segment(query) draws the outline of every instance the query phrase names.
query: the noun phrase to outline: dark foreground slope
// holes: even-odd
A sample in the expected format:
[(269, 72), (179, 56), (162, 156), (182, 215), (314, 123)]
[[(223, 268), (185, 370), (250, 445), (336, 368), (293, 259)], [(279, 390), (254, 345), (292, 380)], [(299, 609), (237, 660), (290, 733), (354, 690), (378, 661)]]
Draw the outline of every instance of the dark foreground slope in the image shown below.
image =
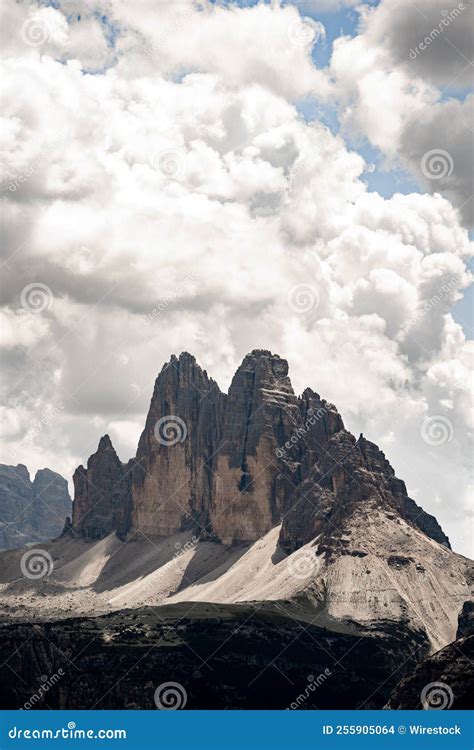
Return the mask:
[(386, 707), (392, 709), (420, 709), (424, 708), (439, 709), (474, 709), (474, 634), (465, 638), (460, 638), (426, 659), (418, 665), (414, 673), (403, 679), (393, 692)]
[[(74, 619), (37, 625), (0, 623), (0, 663), (6, 662), (0, 670), (0, 703), (3, 708), (19, 708), (33, 701), (33, 708), (88, 709), (155, 709), (154, 695), (158, 687), (170, 682), (179, 683), (181, 693), (187, 696), (186, 709), (284, 709), (288, 707), (306, 709), (381, 708), (402, 675), (414, 670), (417, 659), (429, 648), (424, 635), (406, 632), (402, 627), (361, 635), (354, 631), (336, 632), (282, 615), (272, 605), (254, 606), (187, 604), (124, 611), (96, 618)], [(46, 692), (39, 686), (53, 683)]]

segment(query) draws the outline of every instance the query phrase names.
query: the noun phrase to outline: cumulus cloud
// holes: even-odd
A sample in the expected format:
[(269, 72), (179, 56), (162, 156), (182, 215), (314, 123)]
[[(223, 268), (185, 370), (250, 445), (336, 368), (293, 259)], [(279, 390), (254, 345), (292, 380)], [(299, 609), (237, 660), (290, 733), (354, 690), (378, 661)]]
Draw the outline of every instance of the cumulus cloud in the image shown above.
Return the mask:
[[(466, 266), (470, 251), (468, 237), (451, 202), (439, 194), (394, 195), (390, 200), (368, 191), (363, 179), (365, 159), (319, 121), (307, 122), (298, 114), (297, 102), (309, 92), (326, 100), (332, 89), (329, 71), (317, 71), (311, 60), (312, 35), (319, 27), (300, 18), (295, 8), (263, 5), (248, 8), (216, 7), (210, 4), (128, 3), (115, 0), (103, 5), (104, 20), (98, 22), (92, 3), (67, 3), (67, 11), (10, 2), (3, 3), (12, 40), (3, 60), (4, 126), (0, 156), (3, 224), (2, 357), (5, 366), (3, 462), (25, 462), (31, 470), (47, 465), (68, 475), (94, 451), (100, 434), (110, 432), (123, 460), (130, 458), (144, 419), (156, 375), (172, 352), (191, 351), (224, 389), (244, 354), (253, 348), (268, 348), (288, 358), (296, 391), (309, 385), (339, 406), (348, 427), (380, 443), (415, 498), (438, 516), (458, 549), (469, 549), (464, 519), (469, 460), (465, 449), (469, 424), (469, 345), (448, 311), (470, 281)], [(375, 102), (379, 78), (367, 81), (372, 61), (384, 53), (369, 45), (363, 31), (358, 40), (339, 40), (330, 71), (349, 100), (358, 79), (364, 89), (364, 103), (347, 108), (347, 123), (360, 121), (388, 151), (394, 134), (402, 133), (410, 100), (397, 101), (401, 78), (394, 78), (384, 132), (363, 116)], [(36, 46), (21, 39), (22, 23), (38, 15), (60, 34)], [(437, 446), (422, 441), (423, 420), (434, 415), (450, 420), (451, 439)], [(419, 84), (415, 109), (436, 101), (429, 83)], [(80, 40), (102, 38), (94, 60)], [(361, 55), (353, 55), (349, 54), (351, 43), (360, 45)]]
[(394, 3), (382, 0), (375, 8), (360, 5), (361, 25), (360, 33), (354, 37), (341, 37), (335, 41), (331, 64), (331, 75), (341, 107), (341, 121), (345, 127), (365, 137), (384, 154), (390, 164), (398, 161), (414, 173), (429, 192), (442, 192), (458, 207), (466, 224), (473, 224), (472, 169), (472, 120), (473, 98), (465, 93), (472, 82), (472, 72), (474, 7), (471, 0), (448, 7), (442, 0), (430, 0), (420, 7), (407, 0)]

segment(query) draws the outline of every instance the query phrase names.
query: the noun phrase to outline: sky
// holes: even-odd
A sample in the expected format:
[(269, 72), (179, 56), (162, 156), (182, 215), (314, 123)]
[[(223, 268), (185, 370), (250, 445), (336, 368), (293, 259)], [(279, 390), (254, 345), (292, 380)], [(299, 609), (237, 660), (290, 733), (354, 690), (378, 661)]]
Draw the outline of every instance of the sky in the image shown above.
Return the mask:
[(296, 393), (309, 386), (337, 405), (349, 429), (378, 443), (415, 500), (437, 517), (458, 552), (472, 554), (472, 511), (469, 488), (472, 447), (472, 208), (472, 2), (447, 5), (444, 0), (357, 2), (342, 0), (289, 3), (94, 0), (43, 2), (2, 1), (2, 120), (0, 153), (1, 259), (2, 463), (26, 463), (31, 473), (46, 466), (69, 478), (108, 432), (123, 461), (134, 455), (157, 373), (173, 353), (189, 350), (225, 391), (244, 354), (255, 348), (269, 349), (287, 359)]

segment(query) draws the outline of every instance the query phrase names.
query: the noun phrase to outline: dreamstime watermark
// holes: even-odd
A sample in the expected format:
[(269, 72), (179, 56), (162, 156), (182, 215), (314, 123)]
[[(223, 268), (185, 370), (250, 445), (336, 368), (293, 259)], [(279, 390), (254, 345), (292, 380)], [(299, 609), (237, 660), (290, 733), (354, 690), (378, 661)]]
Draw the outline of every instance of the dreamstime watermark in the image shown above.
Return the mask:
[(444, 10), (442, 12), (442, 18), (437, 27), (434, 27), (431, 31), (414, 49), (410, 49), (409, 56), (413, 61), (420, 55), (444, 32), (445, 28), (449, 27), (450, 23), (460, 16), (467, 7), (462, 3), (460, 3), (450, 11)]
[(452, 440), (454, 433), (454, 429), (451, 421), (446, 417), (439, 415), (434, 415), (425, 418), (421, 427), (421, 436), (424, 442), (431, 446), (438, 446), (446, 444)]
[(406, 327), (419, 322), (422, 320), (445, 299), (448, 295), (460, 285), (462, 281), (462, 276), (459, 274), (454, 274), (449, 280), (442, 284), (434, 295), (420, 305), (408, 321)]
[(30, 549), (21, 556), (20, 567), (23, 576), (31, 580), (37, 580), (49, 575), (52, 573), (54, 565), (53, 560), (49, 552), (42, 549)]
[(184, 687), (180, 683), (174, 682), (167, 682), (159, 685), (156, 689), (154, 695), (154, 700), (156, 707), (160, 710), (177, 710), (182, 709), (186, 706), (187, 700), (187, 693)]
[(29, 710), (34, 709), (37, 703), (42, 702), (45, 696), (61, 679), (65, 674), (64, 670), (61, 667), (57, 672), (49, 677), (46, 675), (41, 676), (41, 683), (36, 692), (32, 694), (28, 700), (20, 710)]
[(316, 677), (311, 674), (307, 676), (307, 685), (303, 693), (300, 693), (296, 699), (290, 705), (286, 710), (298, 710), (302, 704), (304, 704), (308, 699), (321, 685), (325, 683), (327, 679), (333, 675), (333, 672), (328, 668), (327, 668)]
[(454, 167), (454, 162), (452, 156), (446, 151), (442, 149), (431, 149), (423, 154), (420, 164), (422, 173), (425, 178), (431, 180), (439, 180), (448, 177), (452, 174)]
[(8, 193), (14, 193), (43, 167), (49, 162), (57, 149), (64, 143), (65, 139), (63, 138), (58, 138), (41, 151), (38, 157), (33, 160), (26, 168), (25, 171), (15, 177), (11, 178), (1, 189), (2, 194), (1, 199), (6, 199)]
[(450, 709), (454, 700), (454, 695), (452, 690), (446, 683), (440, 682), (433, 682), (426, 685), (422, 690), (420, 696), (421, 704), (424, 710), (441, 710)]
[(64, 409), (64, 404), (61, 402), (52, 407), (49, 411), (42, 415), (36, 425), (31, 428), (28, 433), (28, 441), (25, 437), (24, 443), (30, 442), (43, 432), (44, 429), (51, 424)]
[(307, 435), (310, 429), (314, 425), (327, 414), (327, 409), (321, 405), (315, 413), (312, 408), (308, 409), (308, 416), (302, 426), (298, 428), (284, 444), (284, 445), (277, 448), (275, 452), (278, 458), (287, 458), (287, 451), (294, 447), (297, 443)]
[(173, 555), (173, 559), (179, 558), (188, 551), (193, 550), (198, 543), (199, 542), (199, 538), (193, 535), (191, 539), (183, 544), (176, 542), (174, 546), (176, 551)]
[(142, 53), (142, 55), (145, 59), (149, 60), (157, 50), (173, 37), (179, 30), (181, 30), (190, 17), (194, 14), (194, 10), (190, 7), (188, 10), (178, 13), (172, 23), (159, 37), (151, 46), (146, 48)]
[(33, 739), (44, 740), (69, 739), (79, 739), (118, 740), (127, 739), (127, 730), (123, 729), (82, 729), (76, 728), (76, 722), (70, 721), (67, 726), (57, 729), (41, 728), (43, 729), (25, 729), (14, 726), (8, 731), (8, 737), (13, 740), (29, 740)]
[(176, 147), (168, 147), (154, 154), (151, 160), (151, 164), (153, 168), (161, 173), (167, 179), (179, 180), (184, 177), (186, 171), (187, 161), (186, 153), (184, 149)]
[(287, 293), (287, 304), (290, 310), (298, 314), (307, 314), (316, 310), (320, 300), (318, 291), (313, 285), (306, 283), (300, 283), (292, 286)]
[(37, 436), (41, 434), (47, 426), (49, 426), (64, 409), (65, 408), (63, 403), (59, 402), (42, 415), (38, 421), (33, 426), (29, 428), (27, 433), (17, 446), (12, 446), (11, 451), (12, 457), (20, 463), (24, 460), (25, 448), (31, 446)]
[(301, 17), (291, 22), (288, 26), (287, 31), (288, 39), (293, 46), (302, 47), (312, 47), (320, 38), (324, 39), (325, 35), (325, 27), (319, 22), (315, 21), (311, 18), (307, 17)]
[(313, 576), (316, 570), (317, 564), (315, 553), (308, 550), (292, 553), (288, 561), (287, 569), (292, 577), (298, 580), (305, 580)]
[(187, 426), (183, 419), (175, 415), (167, 415), (160, 418), (156, 423), (154, 429), (155, 440), (156, 439), (158, 443), (167, 447), (175, 446), (176, 444), (184, 442), (188, 434)]
[(185, 277), (175, 288), (171, 293), (167, 296), (148, 314), (144, 318), (145, 323), (149, 325), (156, 319), (170, 306), (174, 304), (180, 297), (183, 292), (186, 291), (189, 284), (197, 279), (197, 275), (193, 272)]
[(53, 293), (49, 286), (41, 282), (33, 282), (24, 287), (21, 293), (20, 298), (21, 305), (26, 312), (37, 314), (45, 311), (51, 309), (53, 302)]
[(53, 29), (47, 18), (49, 9), (41, 8), (25, 19), (20, 28), (20, 36), (22, 40), (27, 46), (34, 47), (39, 47), (45, 44), (52, 43), (63, 47), (67, 42), (67, 35), (63, 29)]

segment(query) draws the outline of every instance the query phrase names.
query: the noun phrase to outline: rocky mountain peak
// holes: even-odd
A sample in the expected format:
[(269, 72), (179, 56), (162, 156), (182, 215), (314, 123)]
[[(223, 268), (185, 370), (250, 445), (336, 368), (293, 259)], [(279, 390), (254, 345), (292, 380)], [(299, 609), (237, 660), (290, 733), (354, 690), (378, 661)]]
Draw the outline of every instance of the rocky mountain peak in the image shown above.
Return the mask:
[(37, 471), (32, 483), (30, 479), (30, 473), (25, 465), (10, 466), (0, 464), (0, 550), (18, 547), (34, 542), (39, 542), (55, 538), (60, 535), (66, 517), (71, 514), (71, 501), (66, 480), (55, 472), (47, 468)]
[(91, 538), (100, 538), (116, 531), (120, 534), (126, 533), (130, 527), (131, 481), (130, 468), (121, 462), (107, 434), (100, 439), (97, 451), (89, 458), (86, 470), (82, 465), (77, 468), (73, 478), (75, 493), (73, 511), (73, 528), (75, 533)]
[(436, 521), (413, 502), (380, 448), (361, 435), (358, 440), (347, 430), (336, 408), (309, 387), (297, 398), (290, 383), (287, 361), (267, 350), (254, 350), (244, 357), (225, 395), (188, 352), (172, 356), (158, 375), (135, 459), (123, 466), (107, 435), (100, 440), (98, 451), (90, 458), (86, 470), (80, 466), (74, 477), (76, 492), (73, 527), (85, 536), (102, 536), (115, 529), (141, 531), (148, 536), (167, 536), (193, 527), (201, 536), (220, 540), (226, 544), (255, 541), (281, 522), (280, 544), (291, 552), (322, 533), (327, 554), (337, 547), (332, 529), (346, 525), (352, 517), (378, 511), (399, 517), (447, 547), (449, 543)]
[(110, 436), (106, 434), (100, 438), (98, 446), (97, 453), (102, 453), (102, 452), (107, 450), (111, 450), (115, 452)]

